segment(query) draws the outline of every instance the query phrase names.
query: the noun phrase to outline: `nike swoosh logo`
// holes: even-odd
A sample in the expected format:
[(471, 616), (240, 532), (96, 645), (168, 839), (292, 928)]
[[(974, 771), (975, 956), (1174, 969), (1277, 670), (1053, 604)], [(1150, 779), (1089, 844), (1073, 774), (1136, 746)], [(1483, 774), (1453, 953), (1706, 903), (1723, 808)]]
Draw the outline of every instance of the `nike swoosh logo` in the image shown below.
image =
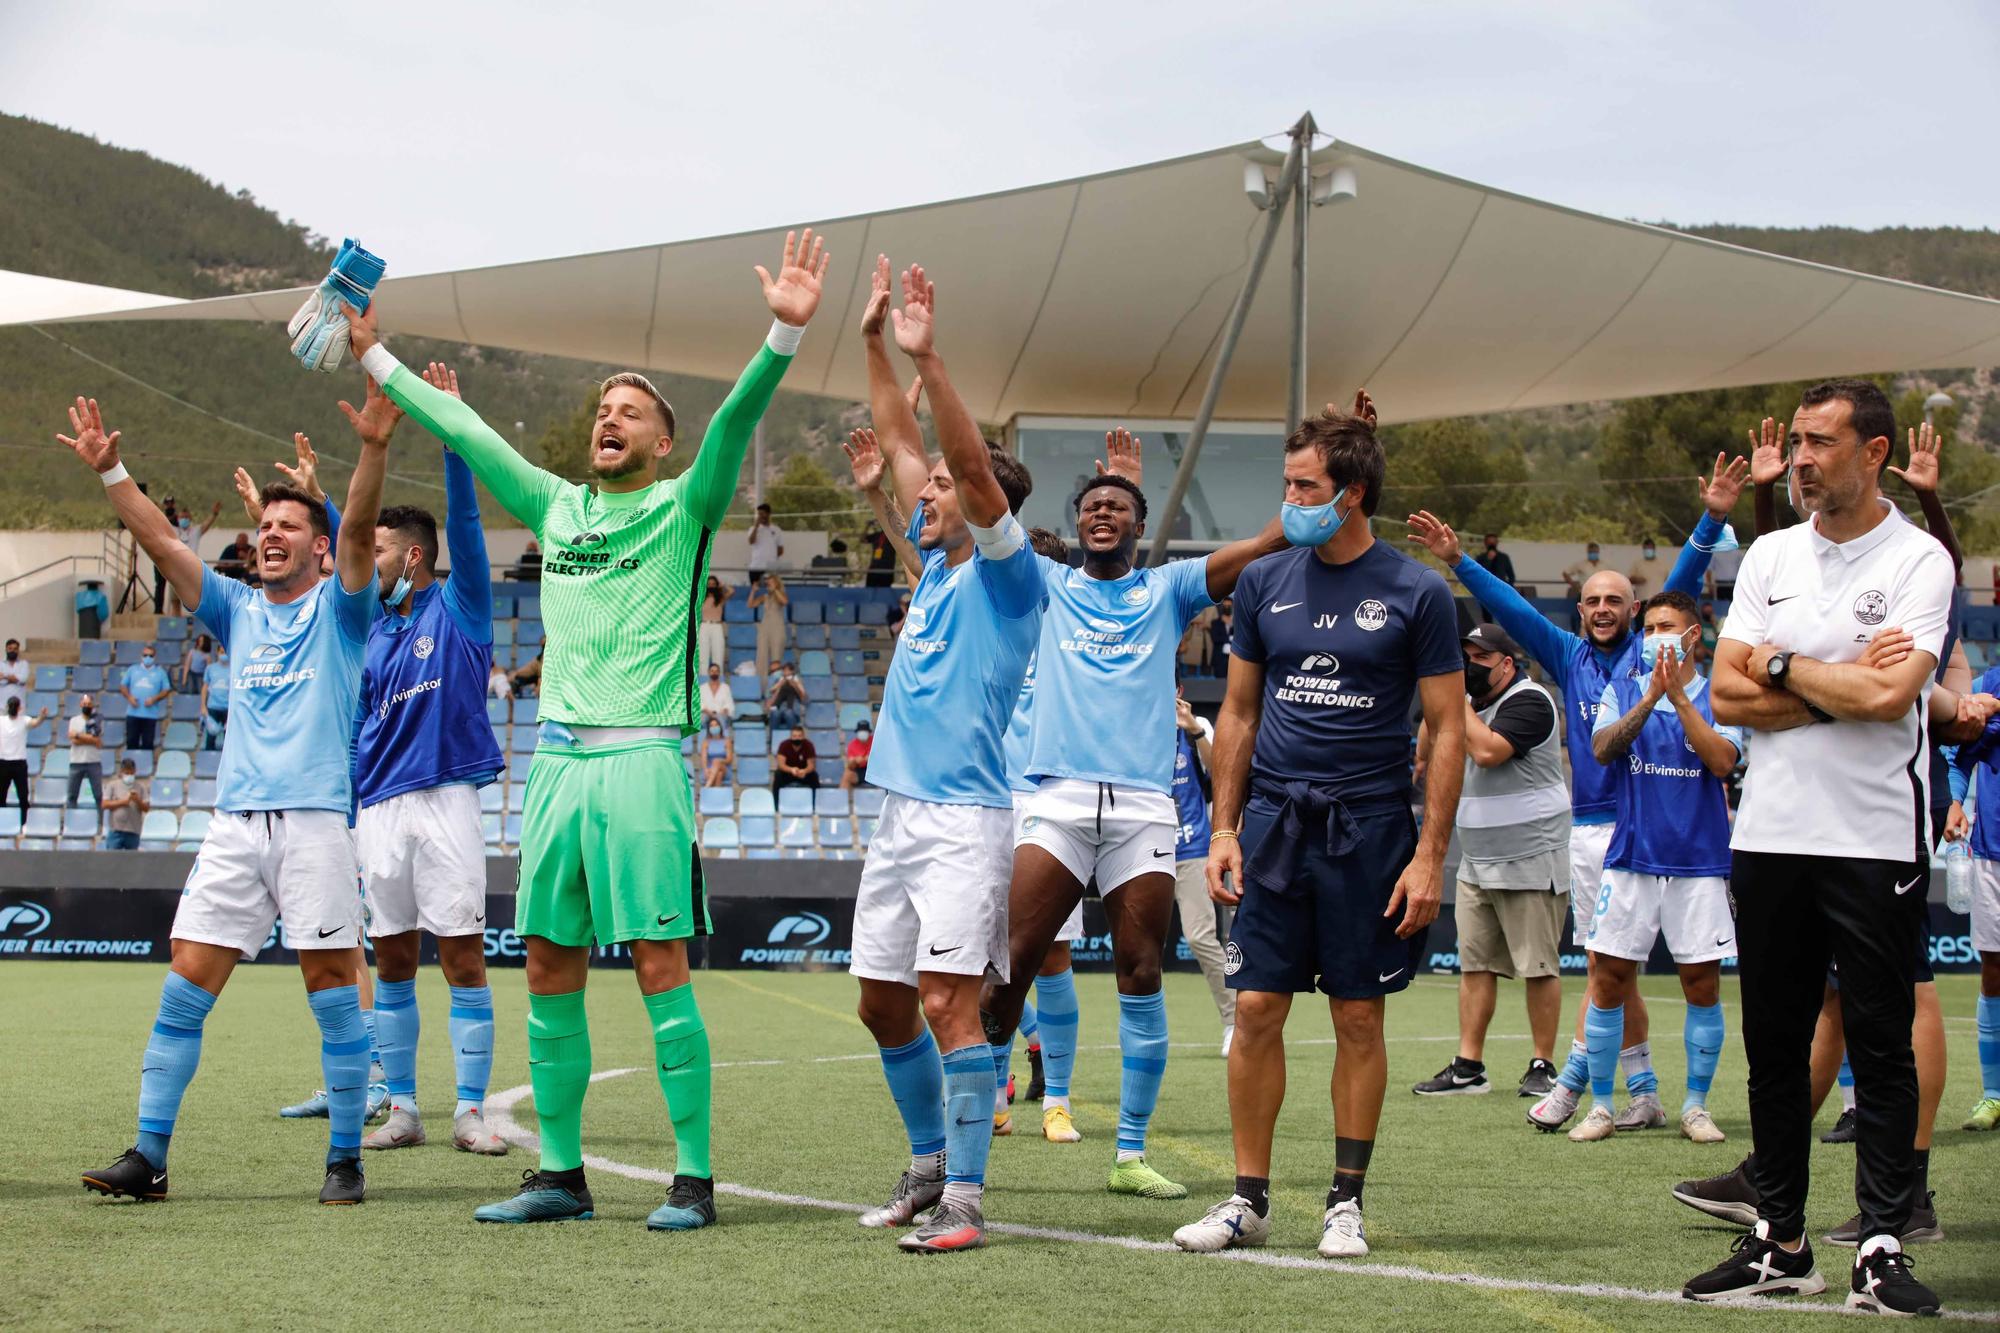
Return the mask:
[(1769, 597), (1767, 594), (1767, 605), (1776, 605), (1796, 598), (1799, 594), (1793, 594), (1785, 597)]
[(167, 1174), (163, 1172), (152, 1177), (151, 1183), (155, 1185), (163, 1183), (167, 1180)]
[(539, 1060), (531, 1058), (528, 1062), (531, 1066), (543, 1065), (550, 1062), (546, 1060)]
[(323, 939), (340, 932), (345, 927), (338, 927), (331, 929), (318, 931), (318, 937)]
[(955, 951), (964, 946), (953, 946), (943, 949), (931, 945), (929, 952), (931, 956), (941, 956)]
[(1399, 968), (1395, 970), (1378, 976), (1378, 983), (1383, 983), (1401, 974), (1404, 968)]
[(1718, 947), (1726, 947), (1730, 942), (1728, 936), (1716, 938), (1715, 945)]
[(1162, 851), (1156, 850), (1151, 853), (1155, 859), (1165, 859), (1173, 854), (1169, 851)]
[(670, 924), (674, 921), (679, 919), (681, 913), (677, 912), (671, 916), (656, 916), (657, 924), (662, 926)]
[(460, 1048), (460, 1054), (471, 1056), (489, 1055), (491, 1050), (471, 1050), (464, 1048)]
[(1272, 604), (1271, 610), (1274, 614), (1283, 612), (1297, 607), (1303, 605), (1303, 601), (1294, 601), (1296, 602), (1286, 604), (1276, 603)]
[(476, 914), (474, 919), (476, 923), (485, 921), (484, 912)]
[(662, 1065), (661, 1067), (664, 1072), (673, 1073), (692, 1067), (695, 1062), (694, 1058), (691, 1058), (679, 1065), (672, 1066)]
[(142, 1067), (142, 1074), (157, 1072), (169, 1072), (165, 1067)]
[(960, 1126), (965, 1127), (984, 1124), (988, 1122), (983, 1117), (975, 1120), (956, 1119), (956, 1123)]
[(328, 1089), (329, 1095), (359, 1090), (362, 1090), (362, 1085), (357, 1085), (347, 1088), (332, 1088)]
[(1925, 878), (1924, 876), (1918, 876), (1907, 883), (1895, 885), (1895, 892), (1899, 895), (1904, 895)]

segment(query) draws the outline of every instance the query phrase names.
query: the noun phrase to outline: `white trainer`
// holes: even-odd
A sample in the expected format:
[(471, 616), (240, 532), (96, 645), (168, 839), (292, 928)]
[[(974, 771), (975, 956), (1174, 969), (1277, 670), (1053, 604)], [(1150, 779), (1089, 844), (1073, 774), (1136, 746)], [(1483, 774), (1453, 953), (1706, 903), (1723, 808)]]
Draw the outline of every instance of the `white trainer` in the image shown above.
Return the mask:
[(1682, 1136), (1696, 1143), (1719, 1143), (1725, 1141), (1726, 1136), (1715, 1123), (1706, 1107), (1697, 1105), (1684, 1112), (1680, 1119), (1680, 1129)]
[(427, 1141), (419, 1114), (399, 1108), (392, 1108), (385, 1123), (362, 1139), (361, 1146), (365, 1149), (389, 1149), (421, 1146)]
[(1621, 1132), (1664, 1127), (1669, 1121), (1656, 1093), (1642, 1093), (1632, 1098), (1624, 1111), (1616, 1116), (1614, 1122), (1616, 1129)]
[(1269, 1239), (1270, 1218), (1258, 1216), (1248, 1199), (1233, 1195), (1213, 1207), (1198, 1220), (1176, 1230), (1172, 1238), (1178, 1247), (1188, 1252), (1214, 1252), (1229, 1248), (1261, 1246)]
[(1364, 1233), (1362, 1212), (1358, 1203), (1350, 1199), (1343, 1199), (1325, 1212), (1322, 1235), (1317, 1251), (1324, 1258), (1346, 1258), (1367, 1256), (1369, 1250)]
[(500, 1156), (508, 1153), (508, 1145), (504, 1139), (489, 1130), (484, 1122), (482, 1112), (475, 1107), (454, 1118), (453, 1145), (459, 1150), (483, 1155)]
[(1544, 1132), (1556, 1132), (1575, 1114), (1582, 1094), (1559, 1083), (1550, 1093), (1532, 1105), (1526, 1113), (1530, 1123)]
[(1601, 1103), (1594, 1105), (1579, 1124), (1568, 1132), (1569, 1140), (1576, 1142), (1591, 1142), (1612, 1138), (1618, 1131), (1609, 1108)]

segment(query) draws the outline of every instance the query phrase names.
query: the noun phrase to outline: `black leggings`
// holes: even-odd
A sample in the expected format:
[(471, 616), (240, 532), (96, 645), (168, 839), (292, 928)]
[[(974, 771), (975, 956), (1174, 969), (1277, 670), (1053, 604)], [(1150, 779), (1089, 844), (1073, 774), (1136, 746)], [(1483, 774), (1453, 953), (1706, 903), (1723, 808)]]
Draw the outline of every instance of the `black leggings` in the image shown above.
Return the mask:
[(5, 807), (9, 787), (17, 792), (23, 823), (27, 819), (29, 808), (29, 778), (28, 761), (24, 760), (0, 760), (0, 809)]

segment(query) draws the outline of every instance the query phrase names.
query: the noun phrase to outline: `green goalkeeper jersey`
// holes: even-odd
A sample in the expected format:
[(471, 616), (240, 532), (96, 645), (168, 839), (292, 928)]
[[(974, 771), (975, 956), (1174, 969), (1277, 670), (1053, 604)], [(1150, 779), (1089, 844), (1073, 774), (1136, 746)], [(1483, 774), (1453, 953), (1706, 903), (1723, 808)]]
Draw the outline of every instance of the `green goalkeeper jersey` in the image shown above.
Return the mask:
[(501, 505), (534, 532), (542, 552), (541, 602), (545, 636), (542, 658), (540, 717), (573, 725), (694, 727), (698, 711), (696, 628), (714, 538), (734, 494), (751, 435), (792, 359), (767, 345), (760, 349), (711, 421), (691, 468), (681, 475), (632, 493), (601, 493), (531, 465), (466, 405), (399, 365), (380, 383), (387, 396), (461, 456)]

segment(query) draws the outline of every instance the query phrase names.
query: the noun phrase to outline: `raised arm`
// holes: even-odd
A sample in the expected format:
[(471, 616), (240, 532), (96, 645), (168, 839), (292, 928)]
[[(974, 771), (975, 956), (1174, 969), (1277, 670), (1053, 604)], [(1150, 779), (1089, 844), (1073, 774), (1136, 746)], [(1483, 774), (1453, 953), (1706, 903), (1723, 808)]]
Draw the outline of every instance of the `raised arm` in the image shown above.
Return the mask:
[(877, 433), (897, 505), (904, 514), (915, 512), (917, 497), (927, 483), (931, 462), (926, 455), (916, 413), (918, 394), (916, 386), (906, 395), (900, 387), (887, 350), (884, 329), (892, 301), (892, 279), (889, 257), (879, 254), (872, 279), (871, 295), (860, 326), (868, 374), (871, 421)]
[(1218, 712), (1210, 772), (1213, 797), (1212, 840), (1205, 874), (1210, 899), (1225, 905), (1239, 904), (1243, 886), (1243, 856), (1239, 836), (1247, 797), (1250, 762), (1260, 724), (1265, 665), (1239, 656), (1230, 657), (1226, 693)]
[(1557, 627), (1514, 589), (1464, 554), (1454, 529), (1427, 511), (1408, 516), (1409, 539), (1424, 546), (1452, 572), (1495, 621), (1529, 651), (1551, 676), (1561, 677), (1573, 652), (1584, 640)]
[(375, 577), (374, 544), (376, 521), (379, 515), (389, 440), (403, 413), (371, 377), (367, 381), (363, 408), (358, 410), (344, 400), (338, 404), (359, 438), (361, 451), (350, 483), (344, 521), (335, 543), (335, 566), (343, 590), (357, 594), (367, 589)]
[(1776, 485), (1785, 478), (1785, 433), (1781, 425), (1771, 418), (1764, 418), (1760, 430), (1747, 431), (1752, 452), (1750, 477), (1754, 490), (1755, 536), (1761, 537), (1779, 528), (1775, 495)]
[(1963, 570), (1963, 556), (1950, 518), (1938, 495), (1942, 435), (1927, 420), (1921, 427), (1910, 431), (1908, 437), (1908, 468), (1887, 468), (1906, 483), (1917, 496), (1929, 532), (1937, 539), (1951, 559), (1955, 576)]
[(909, 519), (899, 508), (884, 486), (885, 464), (875, 430), (863, 427), (853, 430), (843, 448), (850, 462), (857, 487), (866, 499), (905, 572), (913, 583), (922, 577), (922, 559), (908, 536)]
[[(492, 619), (491, 565), (478, 507), (477, 490), (471, 470), (466, 461), (447, 449), (443, 456), (447, 505), (445, 532), (450, 574), (445, 586), (446, 604), (458, 625), (480, 643), (490, 640)], [(424, 369), (424, 381), (456, 398), (461, 398), (456, 372), (446, 364), (433, 362)]]
[(1704, 505), (1704, 512), (1687, 542), (1683, 545), (1666, 581), (1665, 590), (1680, 591), (1699, 599), (1705, 575), (1729, 516), (1738, 500), (1744, 483), (1750, 472), (1750, 462), (1742, 457), (1729, 461), (1724, 453), (1718, 453), (1712, 477), (1697, 477), (1698, 493)]
[(181, 540), (158, 506), (132, 481), (119, 458), (120, 431), (106, 431), (97, 400), (78, 397), (69, 411), (74, 437), (57, 434), (56, 438), (104, 480), (106, 492), (118, 516), (191, 613), (199, 611), (204, 568), (197, 554)]
[(985, 439), (977, 423), (960, 398), (935, 347), (935, 288), (918, 265), (902, 274), (904, 305), (891, 313), (898, 347), (915, 361), (930, 397), (941, 450), (958, 493), (961, 511), (969, 525), (989, 529), (997, 527), (1010, 513), (1007, 497), (995, 477)]

